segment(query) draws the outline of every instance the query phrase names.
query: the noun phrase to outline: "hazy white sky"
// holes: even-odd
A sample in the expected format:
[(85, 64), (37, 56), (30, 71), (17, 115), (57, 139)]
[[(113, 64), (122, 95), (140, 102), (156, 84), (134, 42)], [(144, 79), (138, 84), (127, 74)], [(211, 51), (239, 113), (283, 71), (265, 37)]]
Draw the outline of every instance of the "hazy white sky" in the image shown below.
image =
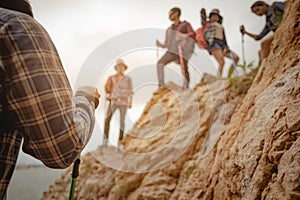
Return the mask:
[[(177, 6), (182, 9), (182, 14), (181, 19), (189, 21), (195, 30), (200, 26), (199, 10), (203, 7), (209, 12), (214, 8), (219, 8), (224, 19), (224, 26), (230, 48), (240, 55), (241, 59), (241, 35), (239, 31), (239, 26), (244, 23), (251, 32), (258, 33), (263, 27), (265, 18), (256, 16), (250, 12), (250, 7), (254, 0), (183, 0), (153, 0), (149, 1), (141, 0), (128, 0), (124, 1), (116, 0), (65, 0), (61, 1), (39, 0), (31, 0), (32, 5), (35, 17), (46, 29), (52, 38), (58, 50), (68, 76), (73, 86), (78, 72), (81, 67), (90, 54), (100, 45), (104, 42), (120, 34), (137, 29), (150, 28), (156, 28), (165, 30), (171, 23), (168, 18), (168, 13), (171, 7)], [(246, 58), (247, 61), (257, 60), (257, 52), (260, 44), (245, 36)], [(206, 56), (199, 61), (199, 67), (202, 72), (208, 71), (213, 73), (211, 65), (215, 60), (203, 51), (199, 53)], [(128, 65), (133, 66), (143, 65), (142, 61), (138, 59), (138, 56), (131, 56), (134, 58), (126, 60)], [(157, 56), (154, 50), (152, 54), (147, 53), (148, 61), (153, 64), (157, 61)], [(164, 36), (156, 35), (160, 40), (164, 40)], [(149, 38), (154, 43), (156, 38)], [(273, 1), (267, 0), (267, 4)]]

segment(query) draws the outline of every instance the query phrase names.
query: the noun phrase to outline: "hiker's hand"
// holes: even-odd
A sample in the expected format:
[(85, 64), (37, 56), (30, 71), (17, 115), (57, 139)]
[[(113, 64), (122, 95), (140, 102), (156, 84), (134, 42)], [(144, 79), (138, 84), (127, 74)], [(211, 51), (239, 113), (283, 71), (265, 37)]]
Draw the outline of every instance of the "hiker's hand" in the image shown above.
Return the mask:
[(101, 96), (97, 89), (97, 88), (89, 86), (83, 86), (79, 87), (75, 95), (76, 96), (82, 96), (86, 97), (89, 101), (94, 107), (95, 109), (97, 108), (99, 104), (99, 100)]
[(128, 107), (130, 110), (132, 107), (132, 102), (129, 102)]
[(156, 46), (163, 48), (164, 48), (164, 45), (158, 40), (156, 40)]
[(241, 25), (240, 28), (240, 32), (243, 34), (247, 33), (246, 32), (244, 25)]
[(188, 38), (187, 37), (187, 35), (181, 33), (177, 33), (176, 36), (176, 41), (180, 41), (180, 40)]
[(112, 99), (111, 95), (112, 96), (110, 93), (107, 93), (106, 99), (107, 101), (111, 101)]

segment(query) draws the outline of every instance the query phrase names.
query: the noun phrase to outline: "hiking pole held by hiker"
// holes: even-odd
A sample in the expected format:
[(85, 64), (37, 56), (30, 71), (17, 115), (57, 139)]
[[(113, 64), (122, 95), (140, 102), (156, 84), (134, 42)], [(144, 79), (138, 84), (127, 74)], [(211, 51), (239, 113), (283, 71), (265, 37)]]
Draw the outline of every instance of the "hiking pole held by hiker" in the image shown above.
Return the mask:
[(237, 67), (232, 51), (229, 49), (228, 49), (230, 57), (233, 63), (234, 70), (236, 73), (237, 77), (239, 77), (237, 69)]
[(73, 168), (71, 176), (72, 177), (70, 191), (69, 196), (69, 200), (74, 200), (75, 187), (76, 185), (77, 178), (79, 175), (79, 170), (80, 160), (80, 156), (78, 156), (78, 157), (75, 161), (73, 165)]
[(247, 64), (244, 62), (246, 62), (245, 59), (245, 48), (244, 41), (245, 29), (244, 25), (241, 25), (240, 27), (240, 31), (242, 35), (241, 34), (242, 49), (242, 53), (243, 65)]
[[(100, 102), (100, 100), (99, 100), (101, 96), (97, 89), (93, 87), (87, 86), (81, 86), (77, 91), (75, 95), (78, 96), (84, 96), (91, 104), (94, 108), (96, 110)], [(77, 178), (79, 175), (80, 156), (80, 153), (75, 161), (74, 160), (73, 168), (71, 176), (72, 177), (69, 195), (69, 200), (74, 200), (75, 187), (76, 185)]]
[(157, 55), (157, 61), (159, 58), (159, 48), (157, 46), (156, 50), (157, 50), (156, 54), (157, 52), (156, 57)]
[(182, 71), (182, 73), (184, 80), (184, 85), (183, 89), (187, 89), (187, 83), (185, 67), (182, 48), (179, 44), (178, 47), (179, 59)]

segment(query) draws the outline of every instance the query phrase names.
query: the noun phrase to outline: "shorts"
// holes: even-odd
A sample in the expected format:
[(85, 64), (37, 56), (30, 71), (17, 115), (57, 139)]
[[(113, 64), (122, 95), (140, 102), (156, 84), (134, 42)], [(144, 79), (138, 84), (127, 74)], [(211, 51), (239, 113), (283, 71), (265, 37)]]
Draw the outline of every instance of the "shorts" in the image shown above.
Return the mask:
[(211, 54), (211, 50), (212, 51), (215, 49), (221, 49), (223, 52), (223, 50), (228, 48), (225, 41), (223, 40), (218, 39), (214, 39), (213, 43), (211, 44), (213, 45), (209, 45), (209, 43), (207, 48), (209, 53)]

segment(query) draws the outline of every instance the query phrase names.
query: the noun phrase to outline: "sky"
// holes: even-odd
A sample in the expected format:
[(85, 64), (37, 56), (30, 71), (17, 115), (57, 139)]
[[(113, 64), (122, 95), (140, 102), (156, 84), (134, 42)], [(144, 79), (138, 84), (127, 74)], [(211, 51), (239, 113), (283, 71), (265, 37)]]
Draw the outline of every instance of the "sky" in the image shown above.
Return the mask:
[[(199, 11), (203, 7), (209, 12), (214, 8), (219, 8), (224, 19), (224, 25), (227, 38), (230, 48), (242, 57), (242, 52), (241, 35), (239, 31), (239, 25), (244, 24), (252, 33), (259, 33), (264, 25), (264, 17), (260, 17), (256, 16), (250, 12), (250, 7), (254, 1), (252, 0), (197, 0), (154, 0), (148, 1), (142, 0), (128, 0), (124, 1), (116, 0), (67, 0), (61, 1), (39, 0), (31, 0), (34, 14), (36, 19), (46, 28), (58, 50), (62, 60), (64, 67), (72, 85), (74, 86), (79, 71), (82, 66), (91, 53), (100, 45), (106, 41), (118, 35), (138, 29), (151, 28), (165, 30), (171, 23), (168, 18), (169, 9), (175, 6), (180, 7), (182, 11), (181, 19), (189, 21), (195, 30), (200, 27), (200, 22)], [(257, 52), (259, 48), (259, 43), (245, 36), (246, 59), (248, 62), (253, 61), (257, 61)], [(207, 71), (213, 73), (209, 68), (213, 68), (210, 66), (205, 66), (201, 63), (207, 63), (211, 62), (215, 65), (215, 60), (210, 56), (207, 53), (203, 61), (198, 61), (201, 65), (203, 73)], [(137, 59), (138, 56), (132, 56), (136, 59), (130, 59), (126, 60), (128, 65), (133, 66), (138, 66), (143, 65), (142, 61)], [(158, 58), (154, 49), (152, 55), (147, 55), (149, 63), (155, 64)], [(153, 41), (153, 47), (156, 38), (164, 41), (164, 35), (162, 34), (156, 37), (147, 39)], [(267, 0), (267, 4), (273, 1)], [(203, 50), (199, 51), (203, 54)]]
[[(127, 112), (127, 129), (131, 128), (142, 112), (144, 106), (152, 96), (153, 91), (157, 89), (156, 66), (157, 60), (163, 55), (164, 51), (155, 47), (155, 40), (164, 41), (165, 31), (171, 24), (168, 18), (168, 13), (171, 8), (176, 6), (182, 9), (181, 20), (189, 21), (195, 31), (200, 27), (200, 9), (205, 8), (208, 14), (214, 8), (220, 9), (227, 39), (230, 49), (236, 52), (242, 61), (242, 51), (241, 34), (239, 30), (239, 25), (244, 24), (249, 32), (258, 33), (263, 29), (265, 18), (254, 15), (250, 10), (251, 5), (256, 1), (252, 0), (167, 0), (153, 0), (149, 1), (141, 0), (128, 0), (124, 1), (116, 0), (65, 0), (61, 1), (39, 0), (30, 0), (35, 18), (46, 29), (53, 41), (61, 58), (64, 68), (74, 90), (79, 85), (88, 84), (97, 87), (102, 95), (101, 108), (96, 111), (97, 123), (92, 139), (94, 143), (92, 149), (99, 144), (99, 134), (103, 128), (104, 110), (108, 107), (105, 99), (104, 86), (107, 77), (115, 72), (113, 67), (116, 58), (122, 58), (129, 67), (126, 73), (132, 77), (134, 88), (133, 108)], [(195, 86), (200, 80), (203, 73), (217, 74), (217, 64), (214, 58), (205, 51), (196, 47), (189, 69), (191, 77), (191, 86)], [(257, 63), (258, 58), (259, 42), (245, 36), (245, 57), (247, 62), (255, 61)], [(173, 81), (180, 85), (182, 80), (179, 65), (171, 64), (165, 70), (166, 81)], [(230, 64), (230, 60), (226, 59), (225, 70)], [(267, 0), (270, 5), (273, 1)]]

